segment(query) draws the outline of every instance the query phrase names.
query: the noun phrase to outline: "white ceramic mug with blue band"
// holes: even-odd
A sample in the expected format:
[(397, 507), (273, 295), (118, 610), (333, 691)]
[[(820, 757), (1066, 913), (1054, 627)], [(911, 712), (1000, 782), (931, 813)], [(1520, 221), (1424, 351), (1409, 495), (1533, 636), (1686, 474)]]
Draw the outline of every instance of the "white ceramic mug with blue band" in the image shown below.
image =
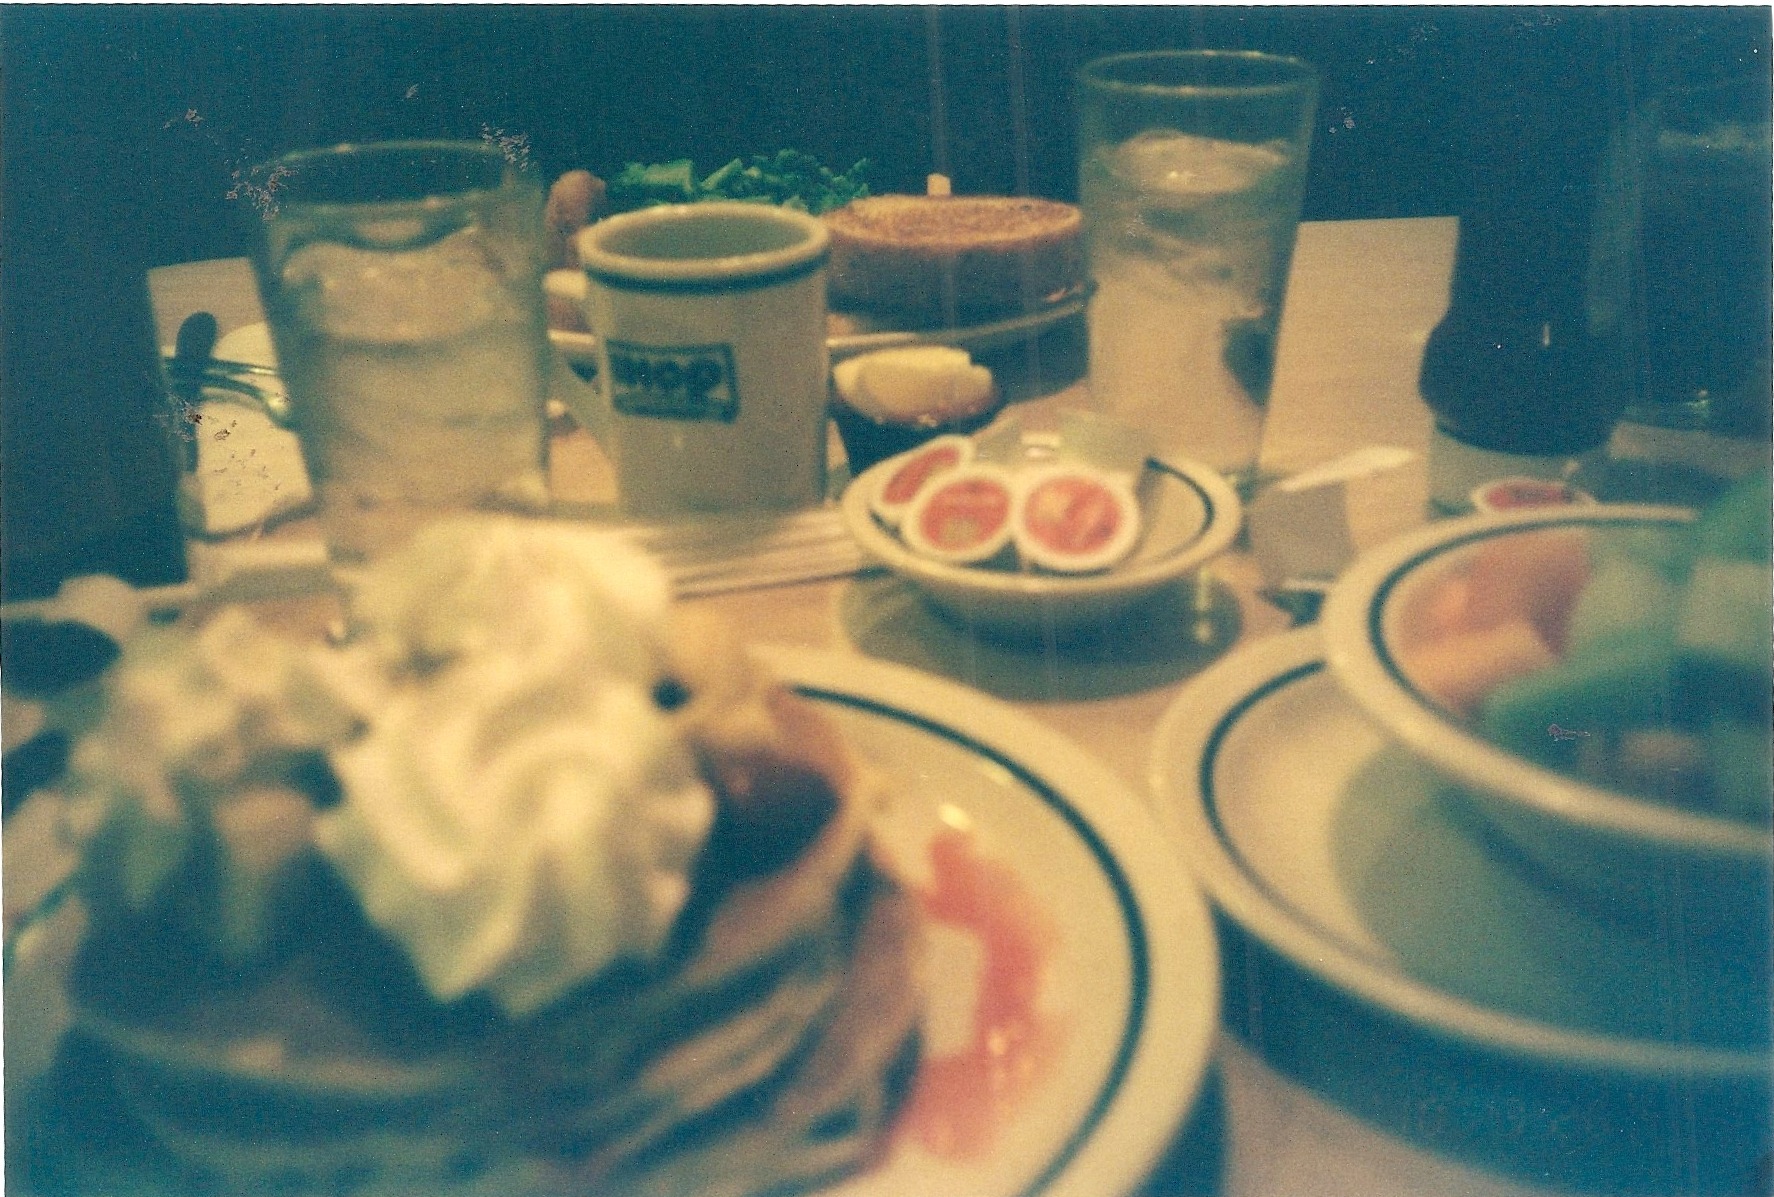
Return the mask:
[(810, 506), (823, 501), (826, 490), (826, 412), (828, 373), (825, 286), (828, 235), (822, 222), (804, 212), (736, 201), (652, 207), (608, 218), (579, 232), (576, 245), (588, 282), (585, 317), (600, 339), (598, 384), (605, 410), (597, 432), (616, 469), (620, 505), (628, 513), (655, 516)]

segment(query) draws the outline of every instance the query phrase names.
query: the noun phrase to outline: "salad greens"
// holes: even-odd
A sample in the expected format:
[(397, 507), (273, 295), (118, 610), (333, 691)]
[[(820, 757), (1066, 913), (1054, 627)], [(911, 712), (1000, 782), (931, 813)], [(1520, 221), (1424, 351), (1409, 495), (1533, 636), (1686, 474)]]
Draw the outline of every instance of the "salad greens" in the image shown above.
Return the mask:
[(628, 163), (609, 184), (608, 199), (612, 210), (619, 212), (662, 204), (730, 200), (778, 204), (820, 215), (869, 194), (865, 178), (870, 162), (863, 158), (843, 173), (835, 173), (808, 154), (784, 148), (773, 155), (753, 155), (749, 162), (736, 158), (698, 181), (690, 158), (659, 164)]

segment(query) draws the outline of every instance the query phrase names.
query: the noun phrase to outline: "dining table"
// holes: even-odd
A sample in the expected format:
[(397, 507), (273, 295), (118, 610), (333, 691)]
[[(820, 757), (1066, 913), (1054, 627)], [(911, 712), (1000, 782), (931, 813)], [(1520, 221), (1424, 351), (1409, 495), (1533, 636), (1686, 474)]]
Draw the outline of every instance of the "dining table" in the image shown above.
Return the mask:
[[(1454, 217), (1302, 223), (1295, 249), (1259, 461), (1264, 476), (1290, 475), (1375, 445), (1396, 447), (1410, 456), (1398, 467), (1351, 480), (1346, 489), (1350, 541), (1358, 551), (1418, 525), (1427, 517), (1427, 459), (1432, 417), (1417, 391), (1417, 373), (1427, 337), (1447, 308), (1457, 227)], [(1265, 581), (1256, 557), (1246, 545), (1215, 560), (1205, 576), (1215, 590), (1202, 598), (1227, 624), (1161, 677), (1127, 644), (1072, 645), (1062, 658), (990, 643), (953, 644), (966, 635), (917, 602), (911, 589), (877, 573), (731, 590), (703, 599), (741, 628), (766, 628), (779, 644), (878, 657), (925, 669), (1008, 699), (1101, 757), (1129, 783), (1143, 789), (1149, 735), (1191, 673), (1238, 645), (1289, 628), (1290, 615), (1261, 596)], [(264, 320), (250, 263), (242, 257), (180, 264), (151, 270), (148, 281), (161, 345), (174, 346), (180, 324), (195, 311), (214, 314), (221, 336)], [(989, 359), (1015, 410), (1032, 414), (1088, 404), (1081, 320), (1034, 341), (1000, 349)], [(299, 518), (225, 537), (191, 542), (193, 578), (228, 578), (261, 562), (295, 563), (321, 551), (317, 519)], [(564, 509), (594, 512), (611, 482), (589, 436), (575, 429), (552, 443), (552, 483)], [(1129, 685), (1132, 676), (1159, 679), (1149, 685)]]
[[(1205, 567), (1191, 586), (1190, 617), (1159, 627), (1122, 623), (1067, 638), (1003, 641), (984, 636), (934, 609), (904, 580), (867, 563), (824, 577), (728, 588), (683, 600), (710, 609), (760, 643), (894, 663), (991, 695), (1105, 764), (1141, 801), (1153, 801), (1148, 777), (1152, 740), (1166, 712), (1200, 672), (1257, 642), (1289, 632), (1298, 616), (1273, 600), (1275, 579), (1249, 533)], [(1338, 494), (1351, 550), (1360, 551), (1426, 522), (1432, 418), (1416, 385), (1425, 342), (1447, 308), (1458, 222), (1436, 217), (1303, 223), (1293, 258), (1260, 457), (1264, 477), (1285, 477), (1378, 445), (1394, 450), (1386, 468), (1351, 478)], [(1371, 1122), (1269, 1056), (1250, 1019), (1231, 1018), (1219, 1030), (1209, 1082), (1145, 1193), (1216, 1193), (1239, 1197), (1524, 1197), (1559, 1191), (1443, 1152)], [(241, 258), (165, 266), (150, 273), (150, 287), (162, 345), (172, 345), (182, 321), (198, 310), (214, 313), (223, 336), (263, 320), (250, 265)], [(990, 359), (1017, 410), (1037, 412), (1086, 403), (1089, 382), (1081, 328), (1056, 330), (1000, 349)], [(232, 556), (246, 560), (314, 545), (319, 532), (309, 517), (193, 543), (193, 571), (212, 575)], [(558, 492), (575, 495), (599, 484), (583, 434), (563, 423), (551, 463)]]

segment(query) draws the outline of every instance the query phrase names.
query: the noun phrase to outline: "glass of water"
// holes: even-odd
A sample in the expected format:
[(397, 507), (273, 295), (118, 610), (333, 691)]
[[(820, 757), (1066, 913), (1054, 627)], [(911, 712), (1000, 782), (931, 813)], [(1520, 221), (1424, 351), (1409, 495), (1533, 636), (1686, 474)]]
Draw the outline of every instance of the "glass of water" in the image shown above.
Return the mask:
[(1774, 321), (1769, 210), (1774, 191), (1774, 140), (1771, 136), (1769, 79), (1765, 71), (1655, 94), (1645, 108), (1642, 152), (1641, 246), (1645, 315), (1641, 330), (1643, 396), (1627, 414), (1635, 422), (1765, 441), (1769, 434)]
[(541, 510), (547, 505), (545, 407), (550, 362), (542, 288), (543, 193), (539, 182), (503, 146), (473, 142), (401, 142), (342, 146), (287, 155), (254, 170), (250, 193), (261, 218), (255, 266), (298, 436), (317, 492), (328, 550), (335, 565), (350, 568), (400, 544), (428, 520), (470, 509)]
[(1110, 56), (1088, 63), (1079, 74), (1080, 184), (1089, 265), (1096, 287), (1089, 314), (1089, 388), (1099, 409), (1146, 432), (1157, 450), (1209, 464), (1246, 490), (1254, 482), (1284, 296), (1299, 217), (1318, 82), (1314, 68), (1298, 60), (1251, 51), (1159, 51)]

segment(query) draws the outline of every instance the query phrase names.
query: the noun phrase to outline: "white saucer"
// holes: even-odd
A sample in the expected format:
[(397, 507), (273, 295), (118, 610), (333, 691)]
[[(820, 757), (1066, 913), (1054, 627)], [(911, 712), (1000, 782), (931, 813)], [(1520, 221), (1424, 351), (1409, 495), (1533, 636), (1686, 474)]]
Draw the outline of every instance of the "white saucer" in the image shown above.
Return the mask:
[(1509, 1056), (1638, 1076), (1765, 1080), (1769, 1073), (1767, 963), (1670, 945), (1558, 898), (1530, 878), (1504, 845), (1486, 839), (1480, 822), (1439, 796), (1426, 768), (1397, 750), (1342, 693), (1326, 669), (1316, 628), (1257, 643), (1204, 673), (1179, 696), (1157, 728), (1150, 771), (1161, 814), (1214, 901), (1240, 928), (1298, 967), (1360, 1001), (1429, 1031)]
[(1095, 284), (1069, 291), (1034, 310), (994, 320), (950, 327), (904, 330), (862, 313), (834, 312), (828, 316), (828, 349), (834, 359), (879, 349), (914, 344), (935, 344), (961, 347), (976, 355), (1026, 341), (1085, 311)]
[(1342, 693), (1326, 669), (1317, 628), (1254, 643), (1219, 663), (1182, 691), (1159, 725), (1150, 757), (1154, 802), (1222, 916), (1226, 1024), (1274, 1066), (1358, 1117), (1415, 1144), (1536, 1186), (1621, 1194), (1762, 1192), (1755, 1177), (1773, 1157), (1766, 960), (1717, 958), (1630, 933), (1600, 914), (1562, 905), (1528, 878), (1503, 844), (1484, 841), (1478, 819), (1463, 817)]

